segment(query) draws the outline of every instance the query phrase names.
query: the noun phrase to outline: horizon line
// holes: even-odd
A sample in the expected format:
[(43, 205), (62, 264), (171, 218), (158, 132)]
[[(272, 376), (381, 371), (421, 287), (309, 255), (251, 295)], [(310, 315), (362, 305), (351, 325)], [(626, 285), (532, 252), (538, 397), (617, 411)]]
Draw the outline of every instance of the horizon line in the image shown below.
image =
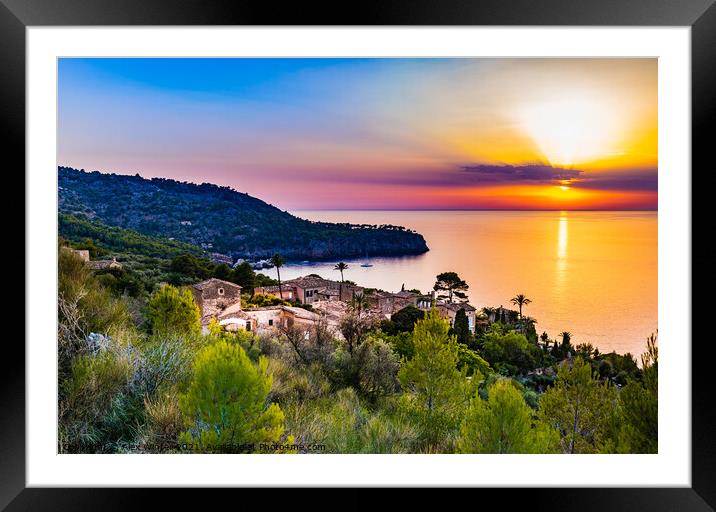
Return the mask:
[(631, 209), (617, 209), (573, 208), (572, 209), (560, 208), (299, 208), (284, 210), (290, 212), (323, 211), (323, 212), (336, 211), (350, 212), (353, 211), (404, 211), (408, 212), (413, 211), (433, 211), (437, 212), (450, 211), (501, 211), (505, 212), (514, 211), (544, 212), (575, 211), (602, 212), (658, 212), (658, 209), (639, 208)]
[(469, 208), (351, 208), (285, 208), (244, 191), (238, 190), (231, 185), (222, 185), (214, 182), (206, 181), (201, 182), (195, 181), (180, 181), (179, 179), (160, 176), (149, 177), (136, 170), (133, 175), (131, 171), (125, 172), (95, 169), (91, 170), (57, 163), (57, 168), (66, 168), (90, 174), (95, 172), (105, 175), (114, 175), (132, 177), (139, 177), (145, 180), (162, 179), (184, 184), (199, 186), (207, 184), (222, 188), (227, 188), (239, 194), (244, 194), (254, 198), (282, 211), (287, 212), (316, 211), (434, 211), (438, 212), (443, 211), (539, 211), (549, 212), (554, 211), (578, 211), (591, 212), (595, 211), (612, 212), (658, 212), (658, 208), (629, 208), (613, 209), (591, 208)]

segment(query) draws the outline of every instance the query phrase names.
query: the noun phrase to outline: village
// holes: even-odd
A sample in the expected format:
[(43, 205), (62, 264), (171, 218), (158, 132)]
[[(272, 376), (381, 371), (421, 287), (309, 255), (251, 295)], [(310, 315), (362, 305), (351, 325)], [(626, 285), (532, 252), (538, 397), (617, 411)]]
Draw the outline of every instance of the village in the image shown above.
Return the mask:
[[(436, 295), (435, 290), (427, 294), (405, 289), (395, 292), (364, 288), (352, 282), (326, 279), (316, 274), (310, 274), (273, 285), (256, 287), (248, 290), (235, 283), (213, 277), (188, 286), (200, 311), (202, 331), (206, 333), (212, 320), (216, 322), (228, 332), (245, 331), (260, 335), (271, 335), (290, 328), (311, 332), (321, 321), (340, 337), (340, 322), (348, 313), (357, 312), (361, 318), (378, 323), (383, 320), (390, 320), (394, 314), (410, 306), (424, 312), (434, 308), (453, 326), (458, 312), (462, 310), (467, 318), (469, 332), (474, 335), (478, 327), (486, 327), (500, 318), (516, 320), (519, 312), (502, 307), (477, 309), (463, 298), (458, 301)], [(116, 258), (96, 260), (91, 260), (88, 250), (66, 248), (81, 259), (92, 270), (122, 269), (122, 264)], [(245, 298), (259, 296), (275, 299), (273, 305), (259, 306)]]
[(461, 309), (465, 311), (471, 333), (475, 333), (476, 319), (476, 308), (467, 303), (448, 303), (436, 299), (434, 292), (427, 296), (412, 291), (388, 292), (367, 290), (360, 286), (322, 278), (314, 275), (310, 275), (286, 281), (279, 286), (257, 287), (252, 293), (266, 295), (311, 308), (283, 305), (246, 308), (242, 306), (241, 298), (243, 291), (241, 287), (233, 283), (214, 278), (192, 285), (191, 290), (200, 309), (202, 326), (206, 329), (213, 318), (228, 331), (244, 330), (263, 335), (282, 328), (293, 327), (311, 329), (322, 320), (330, 327), (336, 328), (344, 315), (358, 303), (361, 316), (378, 321), (388, 319), (395, 313), (408, 306), (413, 306), (425, 311), (435, 306), (442, 316), (453, 324), (456, 314)]

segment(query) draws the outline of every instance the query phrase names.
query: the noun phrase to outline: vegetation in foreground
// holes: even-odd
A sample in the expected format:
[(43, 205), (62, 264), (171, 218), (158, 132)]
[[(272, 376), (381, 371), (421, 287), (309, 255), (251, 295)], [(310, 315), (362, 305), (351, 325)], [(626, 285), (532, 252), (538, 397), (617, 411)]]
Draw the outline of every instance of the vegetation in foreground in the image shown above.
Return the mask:
[(59, 445), (61, 453), (254, 452), (403, 453), (656, 453), (658, 440), (657, 414), (658, 356), (655, 336), (649, 337), (640, 369), (631, 355), (603, 354), (587, 344), (573, 345), (570, 333), (562, 332), (560, 343), (544, 334), (538, 338), (529, 318), (501, 318), (473, 335), (464, 329), (462, 317), (456, 318), (453, 328), (434, 311), (428, 313), (409, 307), (379, 325), (368, 321), (359, 304), (340, 322), (341, 338), (320, 322), (308, 335), (289, 327), (271, 338), (245, 332), (229, 333), (212, 324), (208, 334), (201, 334), (198, 309), (191, 295), (174, 285), (152, 286), (128, 269), (123, 279), (138, 281), (141, 292), (134, 295), (105, 274), (95, 275), (73, 253), (59, 251)]

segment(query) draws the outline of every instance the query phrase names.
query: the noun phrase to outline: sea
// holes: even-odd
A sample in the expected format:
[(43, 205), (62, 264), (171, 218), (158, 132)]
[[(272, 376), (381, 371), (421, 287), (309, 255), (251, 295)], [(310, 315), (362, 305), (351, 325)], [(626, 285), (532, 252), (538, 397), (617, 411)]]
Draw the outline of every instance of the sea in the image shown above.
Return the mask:
[[(524, 308), (524, 314), (535, 318), (538, 333), (546, 332), (552, 340), (565, 330), (571, 332), (573, 344), (590, 343), (604, 352), (630, 353), (637, 356), (644, 351), (647, 337), (657, 331), (657, 254), (657, 212), (647, 211), (349, 211), (301, 210), (290, 212), (302, 218), (317, 221), (402, 225), (424, 235), (430, 251), (422, 255), (401, 257), (369, 257), (345, 259), (349, 267), (344, 273), (345, 278), (363, 286), (392, 291), (418, 289), (425, 293), (431, 291), (438, 273), (456, 271), (469, 285), (469, 302), (477, 308), (503, 306), (513, 308), (509, 300), (520, 292), (533, 301)], [(339, 279), (341, 274), (333, 268), (336, 262), (307, 262), (293, 261), (281, 269), (282, 280), (313, 273), (329, 279)], [(275, 277), (275, 269), (267, 269), (266, 273)]]

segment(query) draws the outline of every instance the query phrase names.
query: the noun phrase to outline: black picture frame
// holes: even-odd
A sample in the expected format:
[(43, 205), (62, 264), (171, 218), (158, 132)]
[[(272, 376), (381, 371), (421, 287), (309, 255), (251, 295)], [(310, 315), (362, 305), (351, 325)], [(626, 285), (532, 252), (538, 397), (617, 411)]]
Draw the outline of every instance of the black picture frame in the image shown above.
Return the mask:
[[(697, 237), (699, 219), (708, 218), (705, 204), (714, 184), (711, 132), (715, 132), (716, 89), (716, 0), (509, 0), (465, 1), (455, 0), (369, 1), (353, 4), (295, 3), (280, 7), (271, 2), (195, 0), (0, 0), (0, 121), (5, 148), (5, 161), (13, 162), (13, 173), (25, 168), (25, 31), (28, 26), (145, 25), (516, 25), (691, 26), (692, 134), (692, 276), (692, 298), (704, 300), (713, 277), (714, 254), (708, 234), (714, 232), (707, 219), (703, 227), (707, 236)], [(479, 489), (481, 504), (488, 493), (509, 506), (557, 510), (714, 510), (716, 506), (716, 431), (709, 420), (712, 402), (710, 370), (714, 360), (713, 333), (692, 313), (693, 332), (673, 342), (692, 343), (692, 488)], [(0, 508), (11, 510), (106, 508), (128, 508), (144, 501), (146, 491), (135, 489), (54, 489), (25, 488), (25, 352), (15, 337), (6, 333), (0, 404)], [(366, 505), (373, 501), (369, 491), (351, 490), (341, 503)], [(168, 497), (189, 504), (184, 491), (173, 490)], [(302, 502), (301, 493), (292, 492), (287, 499), (292, 503)], [(333, 500), (304, 501), (313, 508)], [(272, 492), (272, 508), (282, 505)], [(412, 492), (411, 499), (422, 500), (422, 492)], [(41, 269), (25, 268), (26, 275)], [(553, 480), (559, 485), (559, 474)]]

